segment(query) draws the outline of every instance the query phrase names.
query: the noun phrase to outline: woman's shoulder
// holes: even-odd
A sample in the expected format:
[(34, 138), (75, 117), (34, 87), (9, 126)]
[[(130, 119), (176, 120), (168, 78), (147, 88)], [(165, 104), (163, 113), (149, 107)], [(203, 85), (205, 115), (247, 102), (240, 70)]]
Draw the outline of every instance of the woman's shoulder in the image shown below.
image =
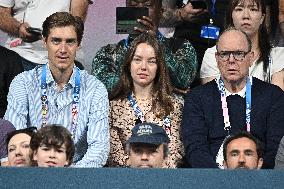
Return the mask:
[(272, 73), (275, 73), (281, 71), (284, 67), (284, 47), (273, 47), (271, 50), (270, 57), (271, 55), (272, 63)]

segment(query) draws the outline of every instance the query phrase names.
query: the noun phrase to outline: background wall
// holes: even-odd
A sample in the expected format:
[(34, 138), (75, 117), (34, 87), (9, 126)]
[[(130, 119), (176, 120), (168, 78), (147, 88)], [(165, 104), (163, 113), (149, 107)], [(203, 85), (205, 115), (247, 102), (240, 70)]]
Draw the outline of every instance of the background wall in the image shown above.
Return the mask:
[[(85, 54), (85, 60), (84, 65), (86, 70), (89, 72), (91, 71), (91, 65), (92, 59), (99, 48), (107, 44), (117, 42), (121, 39), (127, 37), (124, 35), (119, 35), (115, 34), (115, 8), (119, 6), (125, 6), (125, 0), (95, 0), (94, 4), (90, 5), (89, 7), (87, 19), (85, 25), (85, 31), (83, 40), (82, 45), (83, 50)], [(5, 40), (6, 42), (7, 35), (0, 30), (0, 44), (4, 46)]]

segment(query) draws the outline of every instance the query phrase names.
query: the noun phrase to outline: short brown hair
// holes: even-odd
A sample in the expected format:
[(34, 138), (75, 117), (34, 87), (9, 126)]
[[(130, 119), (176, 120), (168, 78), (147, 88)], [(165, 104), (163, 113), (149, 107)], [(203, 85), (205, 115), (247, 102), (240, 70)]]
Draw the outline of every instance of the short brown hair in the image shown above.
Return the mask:
[(49, 34), (50, 34), (50, 29), (57, 27), (63, 27), (70, 26), (74, 26), (76, 34), (77, 34), (78, 45), (80, 45), (80, 44), (82, 40), (84, 29), (84, 24), (80, 17), (71, 15), (70, 13), (66, 12), (57, 12), (46, 18), (46, 19), (43, 23), (42, 27), (43, 29), (42, 34), (45, 39), (47, 39)]
[[(30, 147), (32, 151), (32, 152), (36, 152), (40, 146), (44, 144), (45, 145), (52, 148), (59, 149), (64, 143), (66, 147), (66, 156), (69, 163), (69, 166), (72, 162), (75, 151), (75, 148), (74, 143), (72, 139), (71, 134), (66, 128), (60, 125), (54, 124), (51, 125), (48, 125), (40, 129), (37, 133), (32, 136), (30, 143)], [(30, 155), (33, 156), (33, 153)]]

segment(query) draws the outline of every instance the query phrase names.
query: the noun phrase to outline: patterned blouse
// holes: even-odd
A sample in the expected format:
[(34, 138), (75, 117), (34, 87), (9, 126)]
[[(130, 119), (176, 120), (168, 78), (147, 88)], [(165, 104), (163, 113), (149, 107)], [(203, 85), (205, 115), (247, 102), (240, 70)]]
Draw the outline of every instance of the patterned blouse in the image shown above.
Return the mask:
[[(126, 166), (127, 155), (125, 151), (125, 144), (128, 139), (131, 135), (131, 130), (134, 126), (137, 118), (127, 98), (121, 100), (114, 100), (110, 101), (110, 112), (109, 116), (110, 136), (110, 153), (107, 165), (113, 167), (116, 166)], [(182, 114), (183, 103), (183, 99), (179, 97), (175, 96), (172, 99), (174, 107), (174, 111), (170, 113), (171, 123), (171, 133), (169, 147), (169, 152), (167, 160), (164, 164), (163, 168), (176, 168), (181, 162), (184, 155), (184, 149), (181, 141), (180, 134), (180, 129)], [(157, 118), (154, 112), (150, 111), (151, 109), (151, 100), (143, 100), (144, 105), (140, 108), (144, 110), (145, 121), (155, 123), (161, 126), (163, 125), (163, 119)], [(136, 100), (134, 95), (133, 99), (134, 98)]]
[[(172, 83), (177, 89), (184, 90), (188, 89), (194, 78), (196, 74), (197, 68), (197, 59), (195, 50), (189, 41), (183, 39), (177, 38), (165, 38), (160, 33), (158, 38), (161, 45), (162, 44), (164, 48), (165, 62), (169, 71), (170, 79)], [(129, 42), (128, 38), (123, 40), (116, 44), (110, 44), (101, 48), (96, 54), (93, 60), (92, 65), (92, 74), (104, 83), (109, 93), (118, 82), (120, 76), (121, 70), (121, 65), (123, 64), (126, 53), (129, 46)]]

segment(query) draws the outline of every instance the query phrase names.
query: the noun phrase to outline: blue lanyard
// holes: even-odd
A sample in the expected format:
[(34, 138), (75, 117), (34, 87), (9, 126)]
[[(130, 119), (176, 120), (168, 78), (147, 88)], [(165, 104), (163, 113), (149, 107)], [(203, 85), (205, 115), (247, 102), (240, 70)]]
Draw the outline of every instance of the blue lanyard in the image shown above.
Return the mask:
[(216, 14), (215, 3), (216, 5), (216, 0), (211, 0), (212, 4), (212, 6), (210, 10), (212, 16), (214, 17)]
[[(73, 93), (72, 110), (71, 108), (72, 114), (72, 126), (70, 131), (71, 131), (73, 139), (73, 141), (75, 136), (77, 125), (77, 121), (79, 110), (79, 103), (80, 83), (80, 72), (78, 68), (76, 69), (75, 78), (75, 85)], [(41, 89), (42, 93), (41, 97), (42, 105), (42, 124), (44, 127), (47, 123), (48, 102), (47, 94), (47, 90), (46, 75), (47, 65), (44, 65), (42, 70), (41, 85)]]
[[(135, 113), (135, 115), (142, 123), (145, 122), (145, 118), (143, 113), (137, 104), (137, 103), (133, 97), (132, 94), (129, 94), (128, 97), (127, 97)], [(170, 125), (171, 121), (169, 116), (167, 116), (163, 118), (163, 126), (165, 130), (169, 137), (171, 136), (171, 127)]]
[[(223, 81), (221, 80), (223, 79), (216, 79), (216, 84), (217, 82), (218, 89), (221, 95), (222, 108), (224, 120), (224, 130), (229, 131), (231, 127), (229, 119), (228, 108), (226, 98), (225, 86)], [(252, 79), (248, 78), (246, 82), (246, 123), (247, 131), (250, 132), (251, 130), (250, 122), (251, 106), (251, 83)]]

